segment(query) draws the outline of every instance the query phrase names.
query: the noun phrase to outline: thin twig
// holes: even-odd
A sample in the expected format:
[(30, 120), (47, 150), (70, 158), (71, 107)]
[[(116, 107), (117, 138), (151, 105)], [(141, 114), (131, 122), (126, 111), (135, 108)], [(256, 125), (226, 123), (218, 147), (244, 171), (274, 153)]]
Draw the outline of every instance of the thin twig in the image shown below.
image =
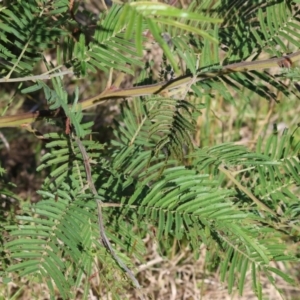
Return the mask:
[(242, 191), (261, 209), (265, 211), (270, 213), (272, 216), (276, 216), (276, 213), (261, 201), (257, 198), (245, 187), (236, 180), (229, 170), (227, 170), (222, 166), (221, 165), (217, 168), (224, 174), (225, 174), (228, 179), (229, 179)]
[(15, 78), (11, 78), (3, 77), (5, 78), (0, 78), (0, 82), (20, 82), (29, 81), (44, 80), (48, 80), (52, 78), (70, 74), (72, 75), (75, 73), (71, 70), (65, 70), (67, 71), (62, 71), (58, 73), (50, 74), (43, 74), (30, 76)]
[(0, 138), (5, 146), (7, 150), (10, 150), (10, 148), (9, 144), (7, 140), (3, 134), (4, 133), (0, 132)]
[[(194, 75), (185, 75), (174, 79), (149, 85), (139, 86), (126, 89), (107, 89), (96, 95), (81, 101), (77, 105), (83, 110), (91, 108), (108, 99), (117, 98), (124, 98), (157, 94), (163, 95), (163, 93), (168, 92), (172, 89), (188, 85), (194, 77)], [(268, 60), (248, 61), (221, 66), (219, 70), (214, 70), (198, 74), (197, 82), (211, 78), (215, 78), (236, 72), (246, 72), (254, 70), (267, 69), (275, 67), (278, 67), (278, 63), (285, 59), (289, 59), (293, 64), (300, 60), (300, 50), (284, 57), (267, 59)], [(7, 127), (18, 127), (25, 123), (33, 123), (37, 118), (41, 118), (41, 114), (37, 112), (34, 114), (30, 113), (20, 114), (12, 116), (2, 117), (0, 119), (0, 128)], [(5, 79), (0, 79), (0, 82), (8, 81)], [(32, 80), (32, 78), (27, 77), (26, 80)], [(25, 80), (24, 77), (20, 82)]]
[(75, 136), (75, 140), (80, 150), (81, 154), (82, 155), (86, 173), (88, 183), (91, 190), (95, 198), (97, 204), (98, 210), (98, 218), (100, 234), (102, 243), (106, 249), (110, 252), (113, 257), (117, 262), (122, 269), (126, 272), (128, 276), (132, 281), (135, 287), (139, 289), (141, 289), (141, 287), (138, 281), (134, 275), (133, 273), (119, 257), (116, 253), (114, 249), (112, 248), (111, 244), (106, 235), (103, 218), (102, 209), (102, 202), (96, 190), (94, 183), (92, 179), (91, 170), (91, 168), (88, 155), (84, 146), (79, 138)]

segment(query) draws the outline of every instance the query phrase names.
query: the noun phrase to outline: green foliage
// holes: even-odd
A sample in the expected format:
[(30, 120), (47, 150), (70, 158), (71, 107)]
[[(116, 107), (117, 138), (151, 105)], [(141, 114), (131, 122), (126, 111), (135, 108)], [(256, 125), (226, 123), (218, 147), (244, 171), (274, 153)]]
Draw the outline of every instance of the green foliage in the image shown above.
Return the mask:
[[(107, 72), (111, 69), (134, 75), (137, 68), (141, 68), (145, 81), (152, 78), (140, 56), (145, 48), (145, 31), (149, 31), (163, 50), (169, 64), (181, 75), (204, 76), (202, 80), (172, 91), (167, 94), (135, 97), (121, 104), (121, 113), (115, 123), (113, 139), (106, 144), (97, 141), (90, 122), (78, 106), (79, 93), (78, 88), (73, 96), (67, 95), (62, 75), (52, 79), (51, 85), (39, 80), (21, 92), (25, 94), (42, 90), (51, 109), (61, 108), (65, 116), (55, 122), (57, 130), (42, 136), (48, 140), (47, 149), (37, 170), (48, 173), (39, 192), (42, 199), (39, 203), (23, 205), (22, 214), (17, 216), (16, 224), (4, 224), (10, 236), (5, 242), (6, 257), (11, 261), (2, 273), (6, 279), (14, 272), (46, 283), (53, 298), (56, 287), (62, 299), (73, 299), (79, 286), (88, 291), (96, 257), (103, 281), (106, 288), (111, 285), (111, 293), (117, 297), (130, 283), (122, 278), (122, 268), (100, 241), (97, 214), (97, 202), (90, 188), (85, 159), (76, 140), (80, 139), (88, 154), (88, 162), (102, 207), (106, 233), (118, 255), (129, 265), (136, 259), (142, 261), (145, 248), (142, 240), (150, 225), (155, 227), (158, 241), (175, 239), (184, 244), (188, 244), (197, 257), (201, 245), (211, 248), (208, 259), (217, 261), (222, 281), (226, 281), (229, 293), (237, 289), (242, 295), (247, 271), (251, 270), (253, 289), (260, 300), (264, 297), (260, 277), (265, 275), (276, 288), (275, 274), (291, 284), (294, 280), (270, 262), (292, 262), (297, 260), (285, 240), (299, 239), (300, 151), (299, 129), (284, 131), (282, 135), (275, 128), (269, 136), (259, 136), (255, 148), (238, 145), (233, 140), (216, 144), (196, 143), (199, 133), (207, 130), (214, 135), (207, 125), (197, 129), (197, 118), (211, 110), (211, 102), (222, 97), (227, 105), (248, 104), (251, 95), (269, 100), (279, 100), (276, 91), (293, 98), (296, 92), (290, 89), (273, 74), (266, 72), (252, 71), (218, 75), (213, 78), (204, 77), (208, 71), (220, 69), (225, 64), (244, 60), (259, 59), (266, 54), (279, 56), (300, 47), (299, 32), (299, 8), (293, 1), (203, 1), (200, 5), (194, 0), (186, 10), (152, 2), (133, 2), (122, 5), (114, 5), (109, 11), (100, 13), (94, 21), (95, 30), (89, 30), (89, 24), (83, 24), (74, 19), (65, 0), (53, 1), (15, 1), (0, 10), (0, 51), (1, 75), (5, 78), (31, 76), (43, 60), (48, 69), (48, 73), (60, 75), (65, 67), (84, 78), (100, 70)], [(48, 63), (43, 59), (50, 49), (56, 49), (55, 61)], [(170, 46), (161, 33), (167, 33), (173, 38)], [(7, 187), (3, 187), (0, 194), (7, 194)], [(179, 69), (178, 61), (184, 62)], [(162, 242), (161, 247), (168, 247)]]
[[(17, 2), (13, 3), (8, 7), (1, 7), (1, 23), (0, 21), (1, 34), (0, 39), (1, 41), (2, 75), (10, 76), (13, 71), (17, 72), (21, 77), (32, 71), (35, 65), (41, 58), (42, 53), (47, 49), (52, 48), (53, 42), (67, 33), (60, 27), (66, 19), (66, 15), (58, 20), (54, 20), (53, 15), (67, 11), (67, 6), (62, 7), (62, 1), (56, 3), (52, 6), (49, 2), (40, 3), (40, 5), (33, 0), (25, 2)], [(5, 74), (5, 70), (9, 70), (9, 75)]]

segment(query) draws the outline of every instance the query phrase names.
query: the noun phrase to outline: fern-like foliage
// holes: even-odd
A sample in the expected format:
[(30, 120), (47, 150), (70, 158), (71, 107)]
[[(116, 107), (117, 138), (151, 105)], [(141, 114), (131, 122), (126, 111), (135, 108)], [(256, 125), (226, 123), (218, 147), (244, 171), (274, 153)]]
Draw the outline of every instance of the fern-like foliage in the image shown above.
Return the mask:
[(60, 27), (65, 22), (66, 16), (57, 20), (53, 19), (53, 15), (67, 11), (66, 5), (62, 5), (62, 1), (58, 1), (53, 5), (50, 3), (41, 3), (41, 5), (37, 5), (36, 1), (31, 1), (25, 2), (16, 1), (8, 7), (2, 7), (0, 21), (1, 34), (0, 38), (1, 42), (1, 63), (2, 67), (1, 74), (6, 75), (5, 71), (9, 71), (9, 75), (14, 71), (23, 76), (32, 71), (36, 63), (41, 60), (41, 56), (44, 50), (52, 48), (53, 42), (62, 36), (66, 35), (66, 31)]
[[(143, 261), (144, 244), (142, 240), (150, 225), (155, 227), (162, 248), (167, 246), (164, 241), (174, 239), (189, 245), (196, 255), (203, 244), (211, 249), (206, 258), (218, 264), (221, 280), (226, 281), (230, 293), (237, 288), (243, 294), (247, 271), (251, 270), (253, 289), (260, 300), (264, 296), (259, 276), (266, 276), (275, 287), (275, 274), (290, 283), (294, 280), (270, 262), (295, 261), (295, 257), (283, 240), (299, 236), (299, 226), (300, 144), (298, 131), (285, 130), (281, 135), (275, 130), (267, 138), (259, 137), (254, 148), (226, 142), (205, 146), (198, 136), (199, 132), (198, 119), (201, 114), (207, 116), (215, 99), (225, 100), (226, 104), (248, 103), (250, 95), (277, 101), (278, 93), (295, 98), (296, 91), (291, 90), (272, 73), (256, 71), (217, 73), (225, 64), (287, 53), (299, 46), (299, 8), (293, 1), (212, 1), (192, 2), (186, 10), (160, 3), (146, 2), (133, 2), (113, 7), (99, 14), (94, 30), (74, 19), (79, 8), (75, 5), (71, 13), (68, 1), (57, 0), (49, 2), (16, 1), (1, 10), (0, 23), (0, 53), (3, 77), (31, 75), (46, 49), (56, 49), (56, 62), (46, 64), (50, 73), (60, 72), (66, 67), (82, 77), (101, 70), (107, 73), (110, 69), (134, 75), (139, 67), (142, 71), (136, 82), (140, 85), (151, 80), (147, 65), (141, 59), (148, 36), (162, 47), (168, 65), (174, 67), (176, 75), (191, 76), (190, 84), (155, 95), (135, 97), (120, 104), (121, 110), (114, 127), (113, 138), (107, 145), (96, 142), (92, 127), (93, 123), (86, 118), (78, 103), (80, 96), (77, 88), (73, 97), (67, 94), (61, 77), (52, 80), (51, 85), (38, 81), (22, 91), (26, 94), (39, 90), (43, 91), (50, 109), (60, 109), (62, 113), (55, 122), (59, 131), (42, 135), (48, 142), (38, 169), (48, 172), (40, 192), (42, 200), (36, 204), (25, 205), (16, 225), (6, 225), (11, 239), (5, 243), (5, 250), (12, 263), (3, 271), (8, 278), (10, 272), (17, 272), (21, 276), (33, 276), (46, 283), (53, 296), (57, 287), (63, 299), (74, 299), (78, 287), (83, 285), (86, 299), (90, 283), (89, 279), (95, 269), (100, 272), (103, 282), (115, 280), (110, 292), (116, 297), (126, 285), (117, 262), (99, 241), (99, 227), (97, 223), (97, 204), (101, 202), (106, 233), (118, 255), (130, 266), (131, 257)], [(89, 155), (86, 159), (75, 139), (79, 139)], [(97, 188), (98, 200), (90, 189), (91, 179)], [(92, 179), (85, 169), (90, 168)], [(165, 40), (166, 33), (172, 40)], [(12, 35), (17, 42), (12, 43)]]

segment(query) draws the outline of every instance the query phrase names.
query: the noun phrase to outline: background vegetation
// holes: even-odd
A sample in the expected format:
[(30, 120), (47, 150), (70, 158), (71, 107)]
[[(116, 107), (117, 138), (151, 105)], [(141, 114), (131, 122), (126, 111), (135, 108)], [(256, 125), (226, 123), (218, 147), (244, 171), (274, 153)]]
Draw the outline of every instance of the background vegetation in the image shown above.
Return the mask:
[(299, 241), (300, 150), (298, 66), (300, 41), (299, 1), (280, 0), (266, 1), (213, 0), (186, 2), (139, 2), (121, 3), (56, 0), (51, 1), (27, 0), (2, 1), (0, 10), (1, 182), (1, 297), (5, 299), (220, 299), (256, 299), (299, 299)]

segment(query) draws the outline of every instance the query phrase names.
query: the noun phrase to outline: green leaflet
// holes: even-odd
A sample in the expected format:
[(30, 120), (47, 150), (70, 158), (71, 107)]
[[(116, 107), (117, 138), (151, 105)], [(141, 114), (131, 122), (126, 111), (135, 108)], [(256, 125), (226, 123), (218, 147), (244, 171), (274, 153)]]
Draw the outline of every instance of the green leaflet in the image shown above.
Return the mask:
[[(259, 1), (194, 1), (184, 10), (166, 4), (142, 1), (119, 5), (90, 18), (91, 26), (75, 22), (70, 16), (69, 1), (56, 0), (38, 5), (36, 1), (20, 1), (1, 9), (0, 24), (1, 77), (27, 77), (23, 81), (35, 81), (20, 92), (38, 98), (44, 96), (51, 110), (61, 108), (71, 126), (67, 129), (65, 117), (51, 119), (53, 132), (44, 134), (47, 144), (37, 170), (46, 176), (39, 192), (41, 200), (35, 204), (22, 205), (22, 213), (4, 226), (10, 237), (4, 241), (9, 264), (4, 272), (14, 272), (46, 282), (53, 298), (57, 291), (63, 299), (74, 299), (77, 287), (83, 288), (86, 298), (89, 292), (90, 278), (98, 261), (101, 267), (99, 290), (106, 290), (109, 284), (111, 296), (117, 299), (127, 287), (127, 282), (111, 278), (122, 278), (122, 271), (100, 242), (95, 199), (89, 187), (81, 152), (74, 140), (74, 135), (79, 137), (87, 151), (92, 180), (103, 203), (103, 216), (107, 235), (127, 264), (139, 260), (142, 265), (145, 251), (144, 239), (152, 227), (162, 252), (169, 259), (170, 244), (192, 248), (196, 258), (202, 245), (208, 249), (205, 260), (208, 272), (219, 267), (221, 280), (225, 281), (230, 293), (237, 288), (242, 296), (250, 270), (252, 284), (258, 298), (263, 299), (263, 286), (259, 277), (264, 274), (269, 282), (276, 285), (275, 274), (291, 284), (292, 278), (269, 262), (293, 262), (297, 259), (288, 252), (290, 243), (299, 240), (299, 195), (300, 175), (299, 153), (300, 149), (299, 132), (293, 128), (280, 134), (275, 126), (273, 132), (253, 138), (256, 144), (249, 146), (238, 145), (239, 137), (234, 136), (214, 137), (226, 131), (231, 112), (222, 116), (213, 113), (218, 105), (234, 109), (241, 115), (235, 116), (237, 125), (241, 128), (244, 117), (255, 119), (254, 101), (257, 108), (264, 99), (277, 100), (279, 94), (285, 95), (288, 100), (298, 97), (297, 92), (283, 83), (282, 78), (296, 78), (297, 71), (292, 69), (280, 74), (280, 68), (274, 70), (213, 73), (229, 63), (256, 60), (267, 57), (281, 56), (299, 47), (299, 8), (294, 1), (269, 2)], [(131, 97), (125, 101), (120, 100), (120, 112), (112, 126), (113, 136), (106, 144), (98, 143), (92, 116), (76, 106), (83, 97), (81, 79), (88, 78), (88, 83), (95, 86), (97, 93), (103, 91), (107, 83), (106, 78), (100, 83), (94, 73), (116, 71), (136, 76), (133, 86), (153, 84), (151, 69), (155, 60), (144, 61), (142, 54), (150, 48), (146, 43), (159, 44), (164, 54), (160, 67), (165, 70), (173, 66), (178, 75), (201, 79), (154, 95)], [(43, 78), (30, 77), (42, 61), (48, 70)], [(73, 95), (63, 73), (66, 69), (79, 77), (69, 78), (76, 87)], [(57, 57), (48, 63), (46, 54), (53, 48)], [(1, 189), (1, 194), (11, 198), (13, 193), (6, 186)], [(256, 203), (263, 203), (270, 211), (262, 210)], [(154, 80), (164, 81), (163, 73)], [(101, 134), (105, 135), (107, 128), (100, 127)], [(81, 30), (77, 36), (73, 28)], [(172, 80), (163, 85), (172, 85)], [(51, 83), (41, 79), (52, 79)]]

